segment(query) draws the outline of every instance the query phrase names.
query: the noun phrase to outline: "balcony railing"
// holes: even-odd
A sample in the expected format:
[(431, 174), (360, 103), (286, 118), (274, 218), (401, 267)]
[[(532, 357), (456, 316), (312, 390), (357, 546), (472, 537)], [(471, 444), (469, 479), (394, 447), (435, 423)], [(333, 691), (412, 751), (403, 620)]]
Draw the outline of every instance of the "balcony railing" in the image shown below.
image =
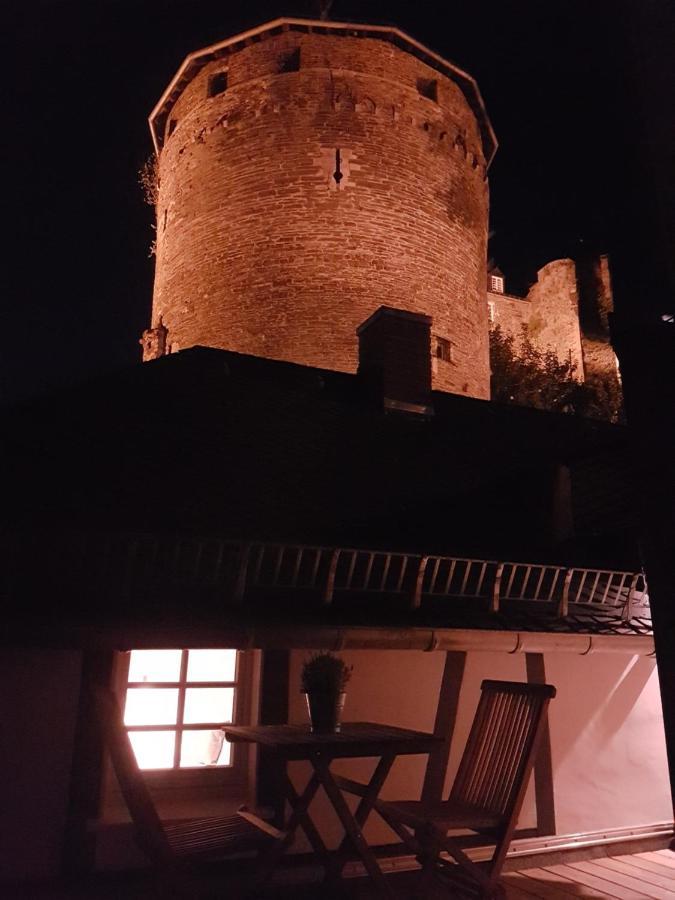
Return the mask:
[(651, 619), (646, 581), (643, 573), (515, 562), (349, 548), (258, 542), (245, 543), (211, 538), (92, 534), (43, 537), (33, 535), (30, 542), (11, 541), (6, 547), (5, 575), (10, 567), (14, 580), (29, 576), (25, 574), (39, 559), (41, 573), (48, 578), (108, 585), (109, 589), (128, 591), (138, 584), (215, 588), (227, 604), (240, 604), (264, 596), (270, 599), (303, 596), (310, 604), (327, 607), (352, 598), (368, 603), (368, 598), (394, 601), (397, 608), (414, 610), (431, 605), (440, 611), (445, 600), (475, 601), (497, 613), (517, 602), (556, 617), (586, 614), (613, 615), (624, 619)]

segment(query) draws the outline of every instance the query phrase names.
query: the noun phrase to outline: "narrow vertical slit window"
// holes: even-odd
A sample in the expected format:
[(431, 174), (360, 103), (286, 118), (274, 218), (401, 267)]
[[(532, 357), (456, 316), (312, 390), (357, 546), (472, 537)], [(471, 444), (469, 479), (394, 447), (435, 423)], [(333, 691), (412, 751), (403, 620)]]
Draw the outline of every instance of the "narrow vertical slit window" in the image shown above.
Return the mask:
[(335, 181), (338, 188), (343, 177), (342, 167), (341, 153), (340, 149), (336, 149), (335, 154), (335, 170), (333, 174), (333, 178)]

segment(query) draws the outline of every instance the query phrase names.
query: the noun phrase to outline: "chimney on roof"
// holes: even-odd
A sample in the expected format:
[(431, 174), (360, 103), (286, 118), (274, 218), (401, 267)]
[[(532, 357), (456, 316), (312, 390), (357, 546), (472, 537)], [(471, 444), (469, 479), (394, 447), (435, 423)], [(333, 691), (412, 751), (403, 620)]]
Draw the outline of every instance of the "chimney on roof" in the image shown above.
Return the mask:
[(359, 340), (359, 376), (364, 379), (378, 402), (382, 402), (385, 408), (430, 415), (433, 411), (431, 404), (431, 317), (423, 314), (382, 306), (356, 329)]

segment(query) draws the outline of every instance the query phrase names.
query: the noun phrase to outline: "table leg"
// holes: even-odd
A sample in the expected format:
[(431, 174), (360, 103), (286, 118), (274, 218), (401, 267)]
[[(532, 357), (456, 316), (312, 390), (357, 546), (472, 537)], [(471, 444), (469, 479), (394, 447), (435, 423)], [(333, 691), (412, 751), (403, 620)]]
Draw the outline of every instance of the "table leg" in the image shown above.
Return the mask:
[[(364, 792), (358, 804), (354, 814), (354, 819), (361, 830), (362, 829), (384, 784), (397, 754), (384, 754), (379, 761), (371, 778), (365, 787)], [(338, 873), (341, 873), (346, 861), (346, 852), (350, 842), (349, 838), (345, 835), (337, 852), (337, 863)]]
[(358, 824), (352, 815), (343, 796), (333, 778), (329, 768), (330, 762), (319, 757), (313, 757), (312, 762), (317, 778), (324, 789), (344, 829), (346, 834), (363, 863), (380, 896), (393, 899), (394, 895), (383, 874), (371, 850), (364, 839)]
[[(262, 857), (259, 869), (253, 881), (253, 887), (257, 888), (266, 882), (278, 864), (281, 858), (292, 842), (298, 826), (302, 825), (313, 847), (317, 850), (312, 839), (312, 835), (318, 838), (323, 853), (327, 854), (327, 850), (307, 814), (307, 810), (320, 785), (320, 778), (314, 773), (308, 782), (301, 795), (298, 795), (286, 774), (286, 796), (292, 808), (292, 813), (284, 829), (286, 833), (284, 838), (274, 844)], [(309, 831), (306, 829), (309, 820)]]
[(326, 872), (326, 876), (330, 878), (334, 875), (335, 864), (319, 832), (307, 812), (308, 804), (303, 802), (287, 775), (285, 781), (285, 789), (286, 797), (293, 810), (298, 812), (298, 825), (305, 833), (313, 849), (319, 858)]

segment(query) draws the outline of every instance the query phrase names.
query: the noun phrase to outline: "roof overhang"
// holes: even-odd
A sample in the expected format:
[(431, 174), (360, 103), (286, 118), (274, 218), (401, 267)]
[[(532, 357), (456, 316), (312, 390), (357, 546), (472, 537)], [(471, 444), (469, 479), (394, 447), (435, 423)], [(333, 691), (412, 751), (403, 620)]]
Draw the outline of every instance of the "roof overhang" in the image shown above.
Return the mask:
[(354, 650), (371, 650), (442, 652), (481, 652), (517, 654), (528, 653), (566, 653), (582, 656), (610, 653), (651, 657), (655, 654), (653, 635), (630, 635), (580, 634), (459, 628), (315, 625), (243, 624), (209, 622), (204, 625), (113, 625), (105, 627), (70, 626), (51, 623), (43, 629), (33, 621), (30, 626), (12, 628), (11, 644), (18, 645), (107, 649), (160, 648), (177, 646), (204, 647), (220, 646), (248, 650), (287, 649), (341, 651)]
[(311, 33), (366, 37), (387, 41), (410, 53), (455, 82), (462, 92), (477, 119), (481, 135), (486, 162), (489, 167), (497, 148), (497, 141), (476, 81), (467, 73), (396, 27), (383, 25), (369, 25), (288, 17), (281, 17), (189, 54), (176, 73), (148, 118), (156, 153), (161, 149), (163, 137), (163, 126), (173, 106), (186, 86), (203, 66), (251, 44), (286, 31), (302, 31)]

